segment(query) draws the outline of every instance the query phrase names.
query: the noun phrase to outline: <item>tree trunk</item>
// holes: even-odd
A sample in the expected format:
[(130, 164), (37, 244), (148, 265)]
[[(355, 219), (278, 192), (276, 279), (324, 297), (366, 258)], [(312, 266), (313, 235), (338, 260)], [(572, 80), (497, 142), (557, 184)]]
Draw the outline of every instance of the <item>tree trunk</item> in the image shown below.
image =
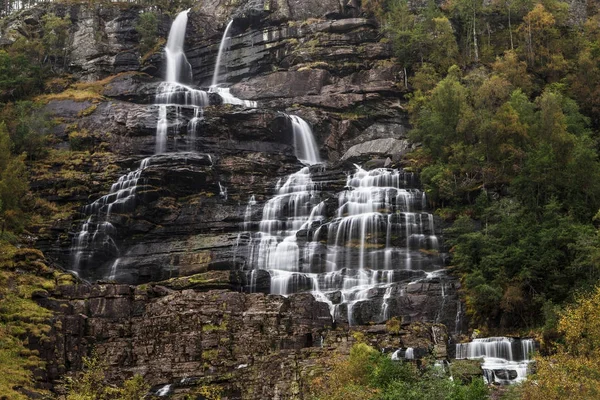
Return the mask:
[(477, 39), (476, 24), (476, 18), (475, 7), (473, 7), (473, 32), (474, 50), (475, 62), (479, 62), (479, 56)]
[(510, 3), (507, 3), (508, 7), (508, 24), (510, 39), (511, 50), (514, 50), (513, 36), (512, 32), (511, 21), (511, 8)]

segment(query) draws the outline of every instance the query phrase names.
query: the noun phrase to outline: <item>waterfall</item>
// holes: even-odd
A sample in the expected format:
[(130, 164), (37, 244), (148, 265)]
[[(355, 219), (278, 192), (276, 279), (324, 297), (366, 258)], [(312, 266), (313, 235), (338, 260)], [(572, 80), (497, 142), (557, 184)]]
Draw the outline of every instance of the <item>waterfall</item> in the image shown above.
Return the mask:
[(189, 9), (178, 14), (172, 24), (165, 49), (167, 64), (166, 82), (174, 83), (181, 82), (182, 74), (191, 81), (191, 66), (186, 57), (183, 46), (184, 46), (185, 35), (187, 26), (188, 16)]
[(249, 108), (257, 108), (257, 102), (255, 101), (243, 100), (238, 98), (231, 94), (229, 88), (223, 88), (219, 87), (219, 80), (220, 68), (224, 54), (227, 49), (230, 40), (229, 33), (234, 21), (233, 18), (227, 25), (223, 35), (221, 39), (215, 64), (211, 85), (208, 92), (219, 94), (224, 104), (240, 105)]
[(393, 361), (410, 360), (415, 360), (414, 349), (411, 347), (409, 347), (405, 349), (399, 349), (392, 353), (391, 358)]
[[(275, 195), (264, 204), (262, 216), (256, 232), (249, 231), (252, 225), (245, 219), (243, 230), (248, 238), (247, 264), (251, 267), (250, 281), (255, 283), (257, 270), (266, 270), (271, 277), (270, 294), (287, 295), (301, 291), (310, 291), (317, 300), (328, 304), (333, 317), (345, 319), (351, 324), (361, 320), (357, 313), (362, 302), (378, 297), (381, 321), (390, 317), (390, 298), (397, 289), (403, 294), (403, 289), (398, 287), (402, 270), (418, 270), (428, 277), (434, 277), (435, 273), (424, 272), (441, 269), (441, 260), (438, 255), (439, 246), (432, 215), (422, 211), (425, 203), (423, 192), (415, 188), (417, 183), (414, 174), (395, 169), (380, 168), (369, 171), (357, 166), (354, 173), (348, 175), (344, 190), (338, 194), (338, 209), (333, 215), (327, 215), (326, 200), (321, 198), (320, 184), (312, 180), (310, 167), (306, 166), (299, 171), (278, 182), (275, 187)], [(297, 158), (307, 165), (319, 163), (318, 151), (308, 123), (295, 116), (291, 116)], [(250, 201), (254, 205), (256, 200), (252, 197)]]
[[(209, 96), (206, 91), (195, 89), (183, 83), (193, 81), (191, 66), (186, 57), (184, 50), (184, 45), (189, 9), (178, 14), (171, 27), (165, 49), (166, 67), (165, 81), (158, 86), (154, 103), (157, 108), (158, 117), (157, 122), (154, 156), (142, 160), (139, 168), (120, 177), (107, 194), (83, 208), (84, 221), (81, 225), (78, 233), (73, 236), (71, 250), (71, 269), (78, 274), (82, 267), (104, 265), (107, 270), (105, 277), (114, 281), (119, 275), (119, 268), (123, 262), (122, 255), (116, 240), (116, 229), (111, 220), (111, 213), (115, 212), (121, 214), (133, 211), (136, 205), (136, 193), (143, 171), (150, 165), (153, 157), (168, 152), (168, 135), (170, 130), (177, 132), (187, 126), (188, 137), (185, 151), (194, 151), (198, 127), (203, 118), (203, 110), (209, 103)], [(250, 107), (256, 107), (256, 102), (240, 100), (230, 94), (228, 89), (217, 90), (225, 103), (238, 104)], [(225, 42), (231, 23), (227, 27), (220, 48), (214, 77), (218, 77), (218, 67), (225, 48)], [(227, 189), (219, 182), (220, 194), (227, 201)], [(185, 113), (194, 115), (186, 124)], [(174, 151), (178, 150), (175, 142)]]
[(211, 87), (217, 87), (218, 83), (220, 67), (224, 51), (227, 46), (227, 42), (229, 38), (229, 32), (233, 23), (232, 19), (227, 25), (220, 43), (219, 48), (212, 79)]
[[(72, 240), (71, 255), (71, 269), (78, 273), (84, 265), (90, 264), (98, 259), (114, 259), (106, 276), (112, 280), (118, 277), (121, 253), (115, 239), (116, 230), (111, 221), (111, 213), (126, 213), (135, 210), (136, 194), (142, 173), (151, 163), (153, 156), (141, 160), (139, 168), (122, 176), (112, 186), (108, 194), (83, 207), (82, 212), (86, 217), (79, 230)], [(191, 68), (183, 49), (189, 9), (180, 13), (175, 19), (171, 27), (165, 51), (167, 63), (166, 81), (158, 86), (154, 104), (158, 106), (158, 120), (156, 132), (155, 155), (167, 152), (167, 136), (170, 125), (180, 129), (182, 122), (182, 109), (193, 109), (194, 117), (190, 122), (192, 129), (188, 129), (191, 138), (195, 137), (196, 126), (202, 115), (202, 108), (209, 104), (208, 94), (204, 91), (194, 89), (179, 82), (185, 77), (191, 81)], [(169, 108), (175, 108), (175, 120), (170, 122), (168, 114)], [(190, 139), (189, 151), (193, 149), (193, 143)]]
[(531, 355), (535, 349), (535, 342), (531, 339), (518, 339), (503, 337), (476, 338), (471, 343), (461, 343), (456, 345), (456, 359), (483, 359), (482, 368), (484, 371), (484, 376), (488, 384), (497, 383), (515, 383), (523, 381), (527, 375), (528, 366), (531, 361)]
[(297, 116), (292, 115), (291, 118), (293, 127), (294, 143), (297, 158), (305, 164), (312, 165), (320, 163), (320, 159), (317, 146), (313, 135), (312, 130), (306, 121)]
[[(81, 226), (79, 233), (73, 237), (71, 251), (71, 268), (76, 272), (80, 271), (82, 264), (86, 264), (99, 255), (112, 258), (121, 254), (115, 239), (116, 229), (110, 221), (112, 212), (123, 213), (131, 211), (135, 208), (136, 193), (142, 172), (150, 163), (150, 157), (141, 161), (140, 168), (122, 176), (112, 185), (108, 194), (83, 207), (82, 213), (88, 217)], [(109, 279), (115, 279), (119, 262), (118, 257), (110, 269)]]
[[(165, 49), (166, 62), (167, 66), (166, 80), (159, 85), (155, 98), (155, 103), (158, 107), (158, 120), (156, 134), (155, 154), (160, 154), (167, 151), (168, 130), (171, 125), (178, 131), (181, 127), (183, 118), (181, 113), (184, 108), (193, 110), (194, 117), (188, 123), (189, 142), (186, 150), (193, 151), (198, 123), (201, 119), (203, 108), (209, 104), (208, 94), (204, 91), (192, 88), (182, 83), (183, 77), (187, 81), (192, 81), (192, 69), (186, 57), (184, 50), (184, 43), (189, 9), (178, 14), (171, 27)], [(168, 110), (172, 107), (175, 111), (174, 122), (169, 123)]]

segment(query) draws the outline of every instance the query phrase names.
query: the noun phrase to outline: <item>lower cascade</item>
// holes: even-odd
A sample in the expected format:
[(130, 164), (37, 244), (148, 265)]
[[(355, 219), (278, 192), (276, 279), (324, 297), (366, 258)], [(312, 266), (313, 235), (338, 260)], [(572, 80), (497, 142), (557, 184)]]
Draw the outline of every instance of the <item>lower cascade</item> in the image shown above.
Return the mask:
[[(382, 322), (390, 317), (388, 300), (394, 295), (402, 296), (408, 284), (417, 282), (414, 277), (433, 277), (442, 267), (439, 239), (436, 235), (433, 215), (424, 211), (426, 203), (425, 194), (416, 187), (418, 183), (414, 174), (399, 169), (379, 168), (368, 171), (356, 165), (354, 173), (348, 175), (344, 191), (337, 193), (337, 209), (332, 213), (329, 205), (333, 199), (324, 198), (318, 182), (313, 181), (311, 172), (322, 167), (305, 167), (276, 183), (274, 196), (263, 205), (261, 221), (251, 221), (252, 209), (257, 206), (255, 196), (251, 197), (245, 211), (244, 234), (248, 239), (246, 254), (237, 254), (245, 259), (249, 273), (250, 291), (265, 291), (264, 285), (259, 286), (258, 282), (264, 282), (267, 273), (270, 282), (268, 290), (271, 294), (288, 295), (302, 291), (309, 291), (320, 301), (327, 303), (334, 319), (355, 323), (365, 322), (355, 316), (357, 308), (367, 304), (378, 309), (377, 321)], [(317, 151), (311, 148), (312, 136), (305, 133), (296, 141), (298, 158), (309, 164), (308, 160), (318, 160)], [(308, 124), (294, 116), (294, 131), (306, 130)]]
[(456, 345), (456, 359), (482, 360), (482, 366), (485, 381), (489, 384), (509, 384), (521, 382), (526, 379), (528, 372), (529, 365), (532, 361), (531, 356), (535, 350), (535, 343), (533, 339), (522, 339), (502, 337), (478, 338), (469, 343), (461, 343)]

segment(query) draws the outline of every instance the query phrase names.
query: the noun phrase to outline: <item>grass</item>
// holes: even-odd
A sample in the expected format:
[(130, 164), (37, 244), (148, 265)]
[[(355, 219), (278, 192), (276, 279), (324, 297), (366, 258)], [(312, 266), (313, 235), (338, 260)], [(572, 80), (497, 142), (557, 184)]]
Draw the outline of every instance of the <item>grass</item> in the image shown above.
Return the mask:
[(11, 400), (29, 399), (24, 393), (25, 391), (44, 395), (48, 393), (36, 388), (32, 370), (43, 368), (44, 364), (37, 353), (26, 347), (29, 338), (36, 337), (43, 341), (51, 329), (49, 322), (53, 313), (39, 305), (31, 299), (33, 294), (40, 291), (48, 291), (54, 288), (54, 272), (45, 265), (43, 255), (36, 249), (18, 248), (5, 240), (0, 242), (0, 391), (2, 399)]
[[(106, 85), (110, 84), (115, 78), (133, 73), (131, 72), (120, 72), (122, 73), (115, 74), (100, 80), (88, 82), (79, 82), (72, 85), (62, 92), (56, 93), (45, 94), (38, 96), (34, 99), (36, 102), (47, 103), (51, 101), (71, 100), (78, 102), (89, 101), (95, 103), (97, 103), (104, 100), (103, 92)], [(85, 116), (90, 114), (96, 109), (91, 106), (82, 111), (80, 116)]]
[(89, 90), (79, 90), (70, 88), (62, 92), (53, 94), (48, 94), (37, 96), (35, 99), (36, 102), (47, 103), (51, 101), (59, 101), (70, 100), (78, 102), (88, 101), (97, 102), (103, 100), (103, 96), (96, 92)]
[(159, 38), (157, 42), (155, 44), (152, 49), (151, 49), (147, 52), (141, 57), (141, 64), (143, 64), (154, 54), (160, 51), (163, 46), (164, 46), (166, 42), (166, 38)]

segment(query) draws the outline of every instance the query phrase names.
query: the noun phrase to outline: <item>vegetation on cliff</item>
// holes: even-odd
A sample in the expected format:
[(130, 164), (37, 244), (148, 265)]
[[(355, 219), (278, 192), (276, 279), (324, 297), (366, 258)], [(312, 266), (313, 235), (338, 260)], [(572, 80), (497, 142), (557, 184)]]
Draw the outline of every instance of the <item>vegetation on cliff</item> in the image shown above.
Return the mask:
[(358, 343), (353, 346), (349, 357), (345, 358), (341, 357), (333, 358), (327, 366), (328, 372), (313, 381), (311, 387), (313, 399), (342, 400), (392, 400), (396, 399), (413, 400), (441, 400), (445, 399), (460, 400), (482, 400), (488, 398), (488, 389), (481, 379), (468, 380), (464, 382), (459, 379), (455, 380), (449, 380), (442, 366), (433, 365), (433, 360), (423, 360), (425, 364), (420, 369), (412, 362), (393, 361), (388, 354), (384, 354), (365, 343)]
[(424, 10), (414, 10), (406, 0), (370, 2), (386, 29), (399, 57), (413, 74), (407, 81), (411, 88), (409, 111), (414, 128), (410, 137), (423, 145), (418, 151), (409, 155), (413, 167), (419, 171), (430, 201), (441, 216), (454, 224), (445, 233), (452, 252), (452, 267), (462, 277), (467, 310), (474, 326), (491, 330), (525, 330), (550, 324), (554, 321), (556, 307), (573, 301), (577, 292), (590, 290), (598, 280), (599, 236), (595, 225), (600, 204), (600, 162), (598, 158), (598, 132), (600, 118), (597, 94), (600, 75), (598, 53), (600, 17), (598, 5), (591, 1), (579, 11), (569, 2), (557, 0), (480, 2), (448, 0), (439, 7), (431, 0)]

